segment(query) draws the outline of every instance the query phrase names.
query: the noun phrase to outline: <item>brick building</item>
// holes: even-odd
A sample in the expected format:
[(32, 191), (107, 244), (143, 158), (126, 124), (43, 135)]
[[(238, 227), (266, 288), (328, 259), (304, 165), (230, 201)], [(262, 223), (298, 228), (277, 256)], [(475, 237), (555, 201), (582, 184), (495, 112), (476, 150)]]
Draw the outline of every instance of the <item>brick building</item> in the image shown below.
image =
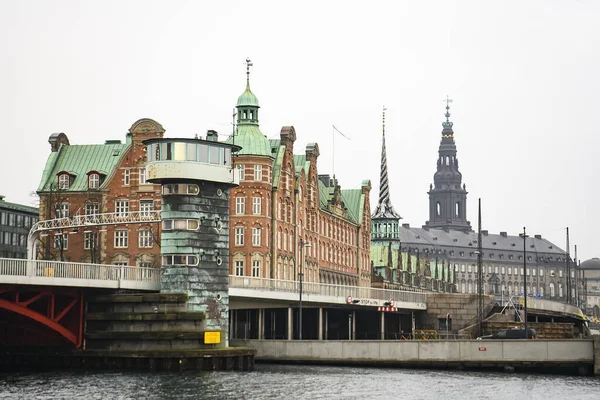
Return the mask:
[(338, 284), (369, 286), (371, 277), (369, 262), (370, 234), (370, 208), (369, 203), (370, 181), (364, 181), (359, 189), (342, 190), (336, 179), (326, 175), (319, 175), (317, 166), (319, 151), (317, 143), (308, 144), (302, 155), (295, 154), (296, 130), (290, 126), (282, 127), (279, 139), (270, 140), (259, 130), (259, 102), (249, 87), (249, 71), (247, 71), (247, 87), (237, 102), (237, 127), (234, 135), (230, 136), (226, 142), (242, 146), (233, 161), (240, 180), (240, 186), (231, 190), (230, 209), (230, 222), (231, 274), (288, 280), (297, 280), (301, 266), (305, 281)]
[[(145, 212), (161, 208), (160, 186), (146, 182), (146, 148), (142, 142), (147, 139), (163, 137), (165, 131), (160, 124), (150, 119), (141, 119), (132, 125), (123, 143), (119, 140), (107, 140), (104, 144), (84, 145), (71, 145), (65, 133), (52, 134), (49, 139), (51, 149), (37, 193), (40, 197), (39, 217), (43, 220), (78, 215), (94, 215), (102, 213), (118, 213), (126, 217), (132, 211)], [(94, 227), (86, 229), (56, 231), (43, 238), (38, 245), (38, 258), (78, 262), (109, 263), (123, 265), (160, 266), (160, 232), (158, 223), (148, 223)]]

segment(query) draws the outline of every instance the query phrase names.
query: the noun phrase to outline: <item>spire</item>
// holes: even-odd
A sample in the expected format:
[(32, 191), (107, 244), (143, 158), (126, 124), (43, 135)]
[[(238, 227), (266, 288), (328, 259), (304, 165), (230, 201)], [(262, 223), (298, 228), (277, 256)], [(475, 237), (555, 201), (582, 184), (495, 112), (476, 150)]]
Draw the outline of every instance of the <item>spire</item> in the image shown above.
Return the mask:
[(453, 229), (467, 231), (471, 231), (471, 227), (466, 215), (466, 189), (462, 182), (462, 175), (459, 170), (456, 144), (454, 139), (453, 124), (450, 120), (450, 105), (452, 101), (447, 95), (446, 102), (445, 120), (442, 124), (443, 128), (442, 135), (438, 152), (437, 169), (434, 175), (434, 184), (430, 185), (429, 196), (429, 220), (425, 225), (434, 228)]
[(387, 110), (384, 105), (382, 115), (382, 144), (381, 163), (380, 178), (379, 201), (374, 214), (373, 214), (372, 218), (384, 218), (401, 219), (400, 215), (395, 211), (391, 203), (389, 189), (387, 162), (385, 140), (385, 114)]

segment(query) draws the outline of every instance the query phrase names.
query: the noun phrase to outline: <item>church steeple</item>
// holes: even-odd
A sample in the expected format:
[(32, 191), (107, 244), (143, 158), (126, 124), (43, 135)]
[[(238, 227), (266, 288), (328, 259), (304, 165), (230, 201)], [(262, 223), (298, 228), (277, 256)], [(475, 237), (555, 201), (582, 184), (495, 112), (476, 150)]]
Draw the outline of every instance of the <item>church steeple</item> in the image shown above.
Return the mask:
[(385, 115), (386, 109), (384, 106), (382, 116), (382, 145), (380, 177), (379, 199), (378, 204), (372, 216), (372, 238), (386, 240), (395, 239), (399, 239), (399, 221), (401, 217), (393, 208), (390, 197), (389, 186), (385, 137)]
[(456, 145), (454, 139), (453, 122), (450, 121), (450, 103), (453, 101), (448, 98), (446, 100), (446, 111), (444, 115), (446, 117), (446, 121), (442, 123), (443, 128), (441, 141), (438, 152), (437, 170), (434, 176), (434, 184), (430, 185), (429, 198), (430, 207), (429, 214), (429, 221), (426, 222), (426, 226), (433, 228), (439, 228), (468, 231), (472, 230), (470, 223), (466, 217), (466, 200), (467, 194), (466, 187), (462, 182), (462, 175), (459, 171)]

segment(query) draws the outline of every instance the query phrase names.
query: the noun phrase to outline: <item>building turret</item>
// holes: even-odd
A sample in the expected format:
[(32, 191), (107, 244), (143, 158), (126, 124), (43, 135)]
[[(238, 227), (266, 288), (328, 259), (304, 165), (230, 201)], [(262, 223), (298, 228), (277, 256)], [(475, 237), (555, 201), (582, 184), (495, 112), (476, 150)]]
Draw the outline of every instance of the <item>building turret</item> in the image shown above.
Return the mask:
[(443, 128), (441, 140), (438, 153), (437, 170), (434, 176), (434, 184), (430, 185), (429, 198), (430, 205), (429, 210), (429, 221), (426, 222), (426, 226), (432, 228), (441, 228), (449, 230), (455, 230), (472, 231), (470, 223), (466, 217), (466, 198), (467, 196), (466, 185), (462, 184), (462, 175), (459, 171), (456, 145), (454, 140), (453, 123), (449, 120), (450, 114), (449, 109), (450, 99), (447, 99), (446, 111), (445, 115), (446, 121), (442, 123)]
[(379, 200), (371, 219), (371, 236), (372, 240), (381, 240), (385, 241), (394, 240), (399, 240), (399, 221), (401, 217), (393, 208), (390, 197), (389, 186), (385, 139), (385, 106), (383, 110), (381, 166), (380, 177)]

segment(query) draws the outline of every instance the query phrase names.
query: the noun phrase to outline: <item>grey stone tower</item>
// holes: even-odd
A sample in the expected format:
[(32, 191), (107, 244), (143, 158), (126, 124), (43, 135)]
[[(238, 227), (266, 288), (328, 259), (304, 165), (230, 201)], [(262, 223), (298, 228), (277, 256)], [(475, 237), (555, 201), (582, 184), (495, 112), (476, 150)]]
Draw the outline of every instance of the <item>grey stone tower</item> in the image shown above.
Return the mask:
[(146, 141), (148, 162), (148, 181), (162, 184), (162, 203), (161, 254), (162, 258), (161, 293), (183, 293), (188, 295), (187, 311), (205, 313), (205, 319), (199, 331), (204, 332), (205, 342), (224, 347), (228, 346), (229, 306), (228, 288), (229, 270), (229, 188), (240, 183), (232, 168), (232, 151), (238, 151), (241, 147), (217, 141), (217, 133), (209, 130), (206, 140), (194, 139), (151, 139)]
[(446, 121), (442, 123), (443, 128), (437, 163), (437, 170), (434, 176), (434, 184), (430, 185), (429, 196), (429, 218), (425, 226), (431, 228), (441, 228), (449, 230), (473, 231), (466, 215), (467, 203), (467, 196), (466, 185), (462, 184), (462, 175), (459, 171), (456, 145), (454, 139), (453, 124), (450, 120), (449, 104), (452, 100), (447, 100), (445, 117)]

